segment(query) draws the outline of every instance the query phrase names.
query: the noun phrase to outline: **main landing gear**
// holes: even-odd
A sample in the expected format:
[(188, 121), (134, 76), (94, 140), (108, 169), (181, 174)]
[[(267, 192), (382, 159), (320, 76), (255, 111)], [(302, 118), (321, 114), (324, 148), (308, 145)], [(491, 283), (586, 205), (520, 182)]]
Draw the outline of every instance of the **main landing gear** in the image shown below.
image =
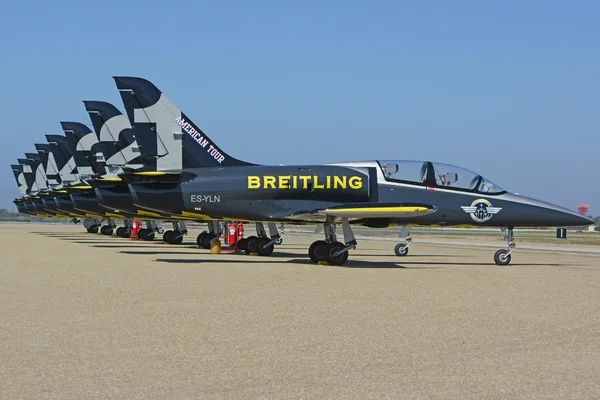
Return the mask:
[(162, 234), (164, 230), (161, 225), (159, 228), (157, 221), (147, 221), (146, 228), (142, 228), (138, 233), (138, 239), (146, 241), (154, 241), (156, 233)]
[(321, 240), (313, 242), (308, 250), (309, 257), (314, 263), (325, 262), (331, 265), (343, 265), (347, 260), (349, 255), (348, 252), (351, 249), (355, 249), (357, 243), (347, 218), (342, 218), (342, 225), (345, 244), (338, 241), (335, 232), (335, 225), (329, 222), (324, 224), (325, 240)]
[(514, 239), (513, 228), (512, 226), (508, 227), (508, 232), (505, 238), (508, 242), (508, 250), (501, 249), (497, 251), (494, 255), (494, 260), (497, 265), (503, 266), (508, 265), (511, 261), (511, 254), (514, 248), (516, 247)]
[(111, 219), (109, 218), (107, 221), (107, 225), (105, 225), (100, 228), (100, 232), (102, 235), (111, 236), (112, 236), (115, 226), (116, 228), (116, 223)]
[(400, 238), (404, 238), (406, 242), (402, 243), (399, 243), (395, 246), (394, 251), (397, 256), (404, 256), (408, 255), (408, 253), (409, 247), (412, 241), (412, 239), (410, 235), (410, 232), (407, 226), (403, 226), (403, 227), (399, 235)]
[(83, 225), (86, 229), (88, 233), (98, 233), (99, 230), (101, 226), (101, 221), (91, 218), (86, 218), (83, 223)]
[(117, 237), (124, 238), (129, 238), (131, 234), (129, 228), (123, 227), (119, 227), (116, 229), (116, 233)]
[(113, 226), (109, 225), (105, 225), (100, 228), (100, 232), (102, 235), (111, 236), (113, 233)]
[(198, 235), (196, 240), (198, 247), (206, 249), (210, 249), (210, 245), (211, 241), (215, 239), (220, 238), (221, 234), (219, 223), (219, 221), (212, 220), (208, 222), (208, 232), (204, 231)]
[(165, 243), (178, 245), (182, 243), (184, 234), (187, 234), (187, 229), (185, 223), (181, 221), (173, 222), (173, 230), (169, 230), (163, 233), (163, 240)]
[(237, 248), (243, 251), (247, 254), (255, 253), (261, 256), (268, 256), (273, 253), (275, 244), (279, 244), (282, 243), (282, 237), (279, 233), (275, 223), (268, 223), (270, 238), (267, 234), (262, 222), (255, 222), (256, 226), (257, 236), (250, 236), (247, 238), (240, 239), (236, 244)]

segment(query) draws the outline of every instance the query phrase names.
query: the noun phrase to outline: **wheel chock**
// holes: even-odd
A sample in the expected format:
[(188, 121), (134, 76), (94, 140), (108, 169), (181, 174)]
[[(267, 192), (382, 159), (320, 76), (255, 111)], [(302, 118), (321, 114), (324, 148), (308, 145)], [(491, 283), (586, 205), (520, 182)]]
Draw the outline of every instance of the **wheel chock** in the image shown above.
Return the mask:
[(212, 241), (211, 239), (210, 246), (211, 254), (221, 254), (221, 243), (219, 239), (213, 239)]

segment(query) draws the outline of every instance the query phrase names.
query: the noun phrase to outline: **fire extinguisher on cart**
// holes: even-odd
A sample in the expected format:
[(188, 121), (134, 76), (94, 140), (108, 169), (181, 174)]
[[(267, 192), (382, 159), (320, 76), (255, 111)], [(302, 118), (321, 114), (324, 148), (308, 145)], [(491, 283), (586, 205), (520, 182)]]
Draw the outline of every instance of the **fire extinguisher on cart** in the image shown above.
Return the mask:
[(138, 237), (138, 233), (142, 226), (142, 221), (140, 220), (135, 220), (132, 222), (131, 233), (130, 238), (135, 239), (139, 238)]
[(241, 222), (231, 222), (230, 224), (229, 222), (228, 235), (228, 246), (234, 247), (239, 240), (243, 238), (243, 223)]

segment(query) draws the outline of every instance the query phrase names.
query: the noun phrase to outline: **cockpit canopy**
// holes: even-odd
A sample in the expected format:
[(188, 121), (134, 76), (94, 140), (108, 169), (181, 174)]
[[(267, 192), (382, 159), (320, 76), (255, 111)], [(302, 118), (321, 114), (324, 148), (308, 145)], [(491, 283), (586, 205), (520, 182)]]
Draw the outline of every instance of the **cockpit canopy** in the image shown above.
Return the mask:
[(507, 191), (479, 175), (466, 169), (446, 164), (420, 161), (404, 161), (395, 160), (391, 161), (378, 161), (382, 169), (383, 174), (387, 180), (406, 183), (418, 184), (433, 187), (439, 187), (482, 193), (490, 195), (503, 193)]

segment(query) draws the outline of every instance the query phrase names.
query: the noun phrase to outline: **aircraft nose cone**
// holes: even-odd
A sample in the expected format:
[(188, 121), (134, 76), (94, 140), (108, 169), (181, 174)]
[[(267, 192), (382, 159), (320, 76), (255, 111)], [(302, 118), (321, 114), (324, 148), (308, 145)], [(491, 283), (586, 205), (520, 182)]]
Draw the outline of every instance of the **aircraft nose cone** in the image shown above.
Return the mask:
[(519, 207), (518, 216), (520, 226), (556, 226), (560, 227), (581, 226), (594, 224), (593, 220), (574, 211), (563, 207), (524, 196), (509, 194), (505, 197)]
[(573, 220), (573, 224), (572, 222), (571, 226), (590, 225), (594, 224), (594, 220), (590, 218), (586, 217), (582, 215), (575, 215), (571, 217)]
[(579, 226), (590, 225), (594, 223), (593, 220), (574, 211), (548, 203), (540, 202), (537, 205), (541, 210), (540, 214), (545, 217), (550, 225), (561, 226)]

